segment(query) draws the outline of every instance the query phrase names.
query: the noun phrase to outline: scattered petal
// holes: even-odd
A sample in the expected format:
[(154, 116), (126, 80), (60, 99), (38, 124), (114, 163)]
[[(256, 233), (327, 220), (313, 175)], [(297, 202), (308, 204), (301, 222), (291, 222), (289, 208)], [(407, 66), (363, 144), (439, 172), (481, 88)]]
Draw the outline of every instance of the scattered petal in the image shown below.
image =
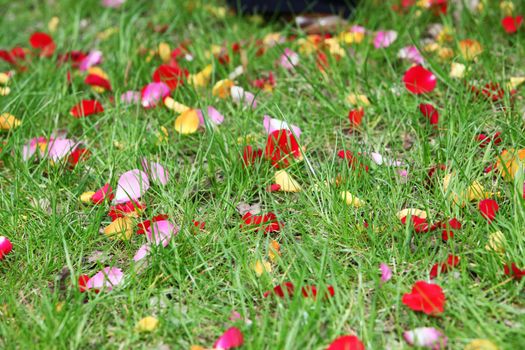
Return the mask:
[(123, 174), (119, 178), (114, 200), (114, 204), (123, 203), (130, 201), (133, 201), (138, 199), (149, 189), (150, 185), (149, 180), (147, 174), (142, 171), (137, 169), (133, 169)]
[(388, 265), (384, 263), (381, 263), (380, 266), (381, 276), (381, 280), (383, 283), (389, 281), (392, 277), (392, 271)]
[(195, 133), (198, 129), (200, 123), (199, 119), (199, 115), (195, 109), (189, 109), (182, 113), (176, 118), (175, 123), (175, 129), (178, 133), (183, 134), (188, 134)]
[(345, 336), (341, 336), (336, 339), (328, 346), (327, 350), (365, 350), (365, 348), (363, 344), (359, 339), (358, 337), (354, 336), (347, 335)]
[(98, 101), (94, 100), (82, 100), (80, 103), (72, 107), (69, 113), (76, 118), (86, 117), (87, 116), (104, 112), (104, 108)]
[(106, 267), (101, 271), (96, 274), (87, 281), (86, 285), (86, 289), (93, 289), (98, 290), (105, 289), (111, 291), (114, 287), (118, 285), (123, 281), (124, 275), (121, 269), (117, 268)]
[(143, 88), (141, 92), (141, 103), (144, 108), (151, 108), (155, 106), (164, 98), (169, 95), (170, 91), (169, 87), (163, 82), (154, 82), (150, 83)]
[(219, 338), (214, 344), (214, 350), (226, 350), (242, 346), (244, 341), (242, 332), (236, 327), (231, 327), (225, 332)]
[(9, 254), (12, 250), (13, 246), (9, 239), (8, 238), (4, 236), (0, 236), (0, 260), (3, 260), (5, 256)]
[(133, 221), (130, 217), (124, 216), (125, 217), (120, 217), (116, 219), (103, 229), (105, 235), (110, 239), (127, 240), (131, 239), (133, 232)]
[(396, 40), (398, 35), (396, 31), (378, 31), (374, 39), (374, 47), (377, 49), (381, 48), (385, 48), (389, 46)]
[(406, 89), (412, 93), (417, 94), (423, 94), (431, 92), (435, 89), (437, 82), (436, 76), (433, 73), (419, 65), (418, 65), (411, 68), (405, 72), (403, 79)]
[(440, 286), (422, 281), (418, 281), (413, 285), (411, 293), (404, 294), (402, 298), (402, 302), (414, 311), (421, 311), (428, 315), (438, 315), (444, 312), (445, 296)]
[(478, 207), (483, 217), (490, 223), (494, 220), (499, 209), (499, 205), (498, 204), (495, 200), (491, 199), (484, 199), (479, 202)]
[(135, 326), (135, 331), (140, 332), (151, 332), (155, 330), (158, 327), (159, 321), (158, 319), (152, 316), (147, 316), (138, 321)]
[(342, 193), (341, 191), (341, 197), (346, 204), (355, 208), (358, 208), (364, 206), (365, 202), (360, 199), (354, 195), (347, 191), (343, 191)]
[(300, 186), (295, 179), (284, 170), (280, 170), (275, 173), (275, 183), (280, 186), (280, 190), (286, 192), (297, 192), (301, 191), (301, 187)]
[(486, 339), (475, 339), (465, 346), (464, 350), (499, 350), (498, 346), (491, 341)]
[(412, 330), (406, 331), (403, 334), (404, 339), (409, 345), (413, 346), (424, 347), (435, 350), (446, 349), (447, 338), (442, 332), (432, 327), (421, 327)]

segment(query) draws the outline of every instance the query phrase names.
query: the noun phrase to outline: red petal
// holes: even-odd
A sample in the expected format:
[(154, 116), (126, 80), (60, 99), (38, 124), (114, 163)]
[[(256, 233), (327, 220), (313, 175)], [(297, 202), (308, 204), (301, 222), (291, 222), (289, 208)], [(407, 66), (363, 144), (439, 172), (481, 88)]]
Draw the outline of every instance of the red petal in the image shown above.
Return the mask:
[(31, 35), (30, 39), (30, 43), (33, 48), (41, 50), (41, 56), (51, 56), (54, 52), (55, 48), (55, 44), (51, 36), (45, 33), (40, 32), (36, 32)]
[(499, 209), (499, 206), (495, 200), (491, 199), (484, 199), (479, 202), (478, 206), (481, 213), (484, 218), (490, 223), (495, 217)]
[(294, 158), (300, 158), (300, 150), (296, 139), (292, 132), (283, 129), (272, 132), (268, 137), (265, 149), (265, 158), (270, 160), (275, 167), (285, 166), (285, 167), (289, 165), (289, 160), (290, 156)]
[(92, 203), (95, 204), (99, 204), (103, 202), (106, 199), (112, 200), (114, 196), (111, 186), (107, 182), (102, 188), (95, 192), (95, 193), (91, 198)]
[(350, 121), (351, 125), (351, 126), (356, 127), (360, 125), (364, 116), (364, 109), (362, 108), (355, 110), (350, 110), (348, 117)]
[(436, 86), (437, 82), (436, 76), (431, 72), (419, 65), (418, 65), (411, 68), (405, 72), (403, 79), (406, 89), (415, 94), (421, 94), (428, 93), (434, 90)]
[(82, 100), (80, 103), (72, 107), (71, 111), (70, 109), (70, 114), (76, 118), (85, 117), (93, 114), (102, 113), (104, 110), (103, 106), (97, 101), (95, 100)]
[(285, 298), (283, 297), (288, 296), (292, 297), (294, 292), (294, 287), (293, 283), (289, 282), (285, 282), (281, 285), (278, 285), (274, 287), (272, 291), (269, 291), (265, 292), (263, 296), (266, 298), (273, 293), (274, 294), (281, 298)]
[(146, 220), (142, 222), (137, 225), (138, 227), (137, 234), (145, 234), (147, 230), (151, 227), (151, 224), (156, 222), (159, 221), (167, 220), (170, 216), (163, 214), (161, 214), (154, 217), (150, 220)]
[(430, 124), (434, 125), (438, 124), (439, 116), (439, 114), (437, 110), (434, 106), (430, 104), (425, 104), (423, 103), (419, 105), (420, 112), (430, 121)]
[(106, 79), (98, 75), (94, 74), (89, 74), (85, 79), (84, 81), (87, 85), (101, 87), (107, 90), (111, 91), (111, 87), (110, 82)]
[(221, 336), (214, 344), (213, 348), (219, 350), (226, 350), (242, 346), (244, 342), (243, 335), (239, 329), (235, 327), (231, 327), (225, 332)]
[(510, 34), (516, 33), (519, 28), (522, 24), (523, 20), (522, 16), (511, 17), (513, 16), (508, 16), (504, 18), (503, 18), (501, 22), (502, 25), (505, 31)]
[(176, 89), (178, 85), (183, 83), (185, 77), (189, 75), (188, 71), (177, 66), (167, 65), (163, 64), (158, 67), (155, 71), (153, 75), (153, 82), (164, 82), (171, 90)]
[(268, 192), (275, 192), (280, 190), (281, 188), (282, 187), (278, 184), (271, 184), (268, 188)]
[(328, 350), (365, 350), (365, 348), (363, 344), (359, 339), (359, 338), (355, 336), (351, 336), (347, 335), (348, 336), (342, 336), (338, 338), (331, 343), (327, 349)]
[(404, 294), (402, 298), (402, 302), (414, 311), (421, 311), (429, 315), (436, 315), (444, 312), (445, 296), (440, 286), (422, 281), (418, 281), (413, 285), (411, 293)]
[(68, 157), (68, 162), (70, 166), (70, 168), (74, 168), (79, 162), (79, 161), (88, 159), (91, 153), (90, 151), (84, 148), (78, 147), (73, 151), (72, 151)]
[(78, 279), (78, 284), (80, 292), (84, 293), (87, 289), (86, 287), (88, 280), (89, 282), (90, 277), (89, 276), (84, 274), (85, 275), (80, 275)]

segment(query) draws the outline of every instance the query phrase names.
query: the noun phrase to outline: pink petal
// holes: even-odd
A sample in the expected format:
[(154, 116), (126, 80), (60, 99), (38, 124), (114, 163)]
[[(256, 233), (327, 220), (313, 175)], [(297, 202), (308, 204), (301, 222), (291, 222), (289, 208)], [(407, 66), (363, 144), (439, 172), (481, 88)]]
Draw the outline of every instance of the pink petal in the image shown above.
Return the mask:
[(215, 342), (214, 347), (215, 350), (225, 350), (233, 348), (239, 347), (244, 343), (243, 335), (239, 329), (235, 327), (231, 327)]
[(299, 137), (301, 133), (301, 129), (298, 127), (294, 125), (290, 125), (286, 122), (278, 119), (275, 119), (267, 115), (265, 115), (263, 119), (263, 125), (268, 135), (278, 130), (287, 130), (293, 133), (295, 137), (299, 138)]
[(102, 60), (102, 56), (103, 56), (102, 52), (97, 50), (94, 50), (89, 53), (81, 62), (79, 66), (79, 70), (83, 71), (87, 71), (90, 67), (100, 64)]
[(141, 100), (141, 96), (140, 92), (130, 90), (124, 93), (120, 96), (120, 101), (125, 104), (135, 104), (140, 102)]
[(174, 237), (178, 232), (180, 228), (177, 227), (168, 220), (162, 220), (153, 222), (150, 228), (146, 232), (146, 236), (149, 242), (153, 242), (156, 246), (161, 244), (165, 247), (168, 245), (172, 237)]
[(150, 187), (149, 180), (147, 174), (142, 171), (137, 169), (134, 169), (129, 171), (122, 174), (118, 181), (115, 197), (113, 202), (116, 204), (123, 203), (136, 200), (142, 196)]
[(168, 173), (160, 163), (154, 162), (150, 162), (144, 157), (141, 162), (142, 166), (144, 170), (149, 176), (153, 181), (161, 185), (166, 185), (169, 177)]
[(257, 101), (255, 100), (255, 96), (253, 93), (246, 91), (241, 87), (237, 86), (232, 86), (230, 90), (231, 95), (232, 99), (235, 103), (242, 103), (246, 106), (250, 107), (254, 109), (257, 105)]
[(374, 47), (377, 49), (381, 48), (385, 48), (389, 46), (396, 40), (397, 36), (397, 32), (393, 31), (378, 31), (374, 39)]
[(364, 33), (366, 32), (366, 28), (362, 26), (357, 25), (353, 25), (350, 29), (350, 32), (353, 33)]
[(139, 261), (145, 258), (149, 253), (151, 248), (149, 244), (144, 244), (139, 248), (133, 258), (134, 261)]
[(403, 333), (404, 340), (410, 345), (429, 348), (435, 350), (445, 349), (447, 341), (447, 337), (440, 331), (434, 328), (430, 327), (422, 327), (407, 331)]
[(292, 70), (296, 66), (299, 64), (299, 55), (295, 52), (288, 48), (284, 48), (284, 53), (280, 56), (279, 63), (282, 67), (288, 70)]
[(208, 106), (207, 111), (208, 118), (215, 124), (218, 125), (222, 124), (224, 120), (224, 116), (216, 109), (212, 106)]
[(86, 289), (102, 289), (104, 288), (111, 291), (113, 287), (116, 286), (122, 282), (124, 276), (121, 269), (117, 268), (106, 267), (102, 270), (89, 279), (86, 285)]
[(160, 100), (169, 95), (170, 91), (169, 87), (165, 83), (161, 82), (153, 82), (155, 83), (150, 83), (143, 88), (142, 93), (142, 103), (143, 107), (148, 108), (154, 107)]
[(384, 263), (381, 263), (380, 266), (381, 276), (381, 280), (382, 282), (386, 282), (390, 280), (392, 277), (392, 271), (388, 265)]
[(47, 153), (50, 158), (54, 161), (59, 160), (66, 156), (74, 150), (78, 145), (78, 143), (72, 140), (68, 139), (55, 139), (49, 143)]
[(422, 64), (424, 61), (423, 57), (415, 46), (407, 46), (403, 48), (398, 52), (398, 58), (406, 60), (415, 64)]
[(126, 0), (102, 0), (102, 6), (110, 8), (117, 8), (121, 6)]
[(29, 160), (36, 152), (37, 148), (37, 142), (33, 141), (36, 139), (32, 139), (32, 140), (25, 144), (22, 149), (22, 159), (25, 161)]

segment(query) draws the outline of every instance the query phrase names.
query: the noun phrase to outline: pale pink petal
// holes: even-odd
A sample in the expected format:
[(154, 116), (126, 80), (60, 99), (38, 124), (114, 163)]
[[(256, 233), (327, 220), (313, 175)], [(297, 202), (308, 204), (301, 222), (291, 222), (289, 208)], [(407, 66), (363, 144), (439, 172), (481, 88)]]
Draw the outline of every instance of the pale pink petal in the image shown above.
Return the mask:
[(424, 347), (435, 350), (445, 349), (447, 341), (447, 337), (440, 331), (434, 328), (430, 327), (423, 327), (403, 332), (403, 335), (404, 338), (408, 344), (413, 346)]
[(170, 91), (169, 87), (165, 83), (161, 82), (153, 82), (145, 86), (142, 91), (142, 103), (143, 107), (148, 108), (154, 107), (157, 103), (165, 97), (169, 95)]
[(121, 269), (117, 268), (106, 267), (102, 270), (89, 279), (86, 285), (86, 289), (103, 289), (112, 290), (113, 287), (116, 286), (122, 282), (124, 276)]
[(139, 248), (133, 258), (134, 261), (139, 261), (145, 258), (149, 253), (151, 249), (151, 248), (149, 244), (144, 244)]
[(102, 6), (110, 8), (117, 8), (121, 6), (126, 0), (102, 0)]
[(102, 60), (103, 54), (102, 52), (98, 50), (94, 50), (89, 53), (81, 62), (79, 66), (79, 70), (84, 71), (86, 71), (93, 66), (100, 64)]
[(142, 171), (138, 169), (134, 169), (129, 171), (122, 174), (118, 181), (115, 197), (113, 202), (117, 204), (139, 199), (149, 188), (150, 186), (149, 180), (147, 174)]
[(263, 118), (263, 124), (265, 131), (266, 129), (267, 134), (270, 134), (278, 130), (287, 130), (293, 133), (295, 137), (299, 138), (302, 132), (300, 128), (295, 125), (290, 125), (286, 122), (278, 119), (273, 118), (267, 115), (266, 114)]
[(353, 33), (364, 33), (366, 32), (366, 28), (362, 26), (357, 25), (353, 25), (350, 29), (350, 32)]
[(241, 87), (237, 86), (232, 86), (230, 90), (231, 95), (232, 99), (235, 103), (242, 103), (246, 106), (253, 108), (256, 108), (257, 104), (257, 101), (255, 100), (255, 96), (253, 93), (246, 91)]
[(219, 125), (223, 123), (224, 121), (224, 116), (216, 109), (212, 106), (208, 106), (207, 109), (207, 113), (208, 117), (214, 124)]
[(37, 142), (33, 139), (31, 140), (23, 146), (22, 151), (22, 159), (25, 161), (29, 160), (36, 152), (37, 148)]
[(424, 61), (423, 57), (415, 46), (409, 46), (402, 48), (398, 53), (398, 58), (402, 59), (407, 60), (415, 64), (422, 64)]
[(47, 151), (48, 155), (53, 161), (57, 161), (70, 154), (78, 145), (78, 143), (72, 140), (68, 139), (55, 139), (49, 142)]
[(374, 152), (372, 152), (371, 155), (372, 160), (378, 165), (382, 165), (383, 163), (383, 158), (381, 154)]
[(392, 277), (392, 271), (388, 265), (384, 263), (381, 263), (380, 266), (381, 276), (381, 280), (382, 282), (386, 282), (390, 280)]
[(168, 173), (160, 163), (154, 162), (150, 162), (144, 157), (141, 162), (143, 168), (145, 172), (149, 175), (150, 179), (157, 183), (161, 185), (166, 185), (169, 177)]
[(120, 96), (120, 101), (125, 104), (135, 104), (140, 102), (141, 100), (141, 93), (139, 92), (130, 90), (124, 93)]
[(385, 48), (391, 45), (396, 39), (398, 34), (394, 31), (378, 31), (374, 39), (374, 47), (378, 49), (381, 48)]
[(164, 247), (168, 245), (172, 237), (174, 237), (180, 229), (168, 220), (160, 220), (152, 223), (150, 228), (146, 232), (146, 236), (148, 240), (156, 245), (163, 245)]
[(214, 347), (215, 350), (225, 350), (239, 347), (244, 343), (243, 335), (239, 329), (235, 327), (231, 327), (215, 342)]
[(280, 56), (279, 63), (282, 67), (288, 70), (292, 70), (296, 66), (299, 64), (299, 55), (295, 52), (288, 48), (284, 48), (284, 53)]

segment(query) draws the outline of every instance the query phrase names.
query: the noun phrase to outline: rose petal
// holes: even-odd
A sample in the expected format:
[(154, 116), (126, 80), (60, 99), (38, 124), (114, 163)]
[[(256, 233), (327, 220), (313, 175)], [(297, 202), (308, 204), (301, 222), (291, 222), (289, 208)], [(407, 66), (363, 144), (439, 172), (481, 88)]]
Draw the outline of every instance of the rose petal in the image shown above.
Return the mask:
[(121, 175), (121, 177), (119, 178), (114, 200), (115, 204), (136, 200), (142, 196), (149, 188), (150, 186), (149, 180), (147, 174), (142, 171), (137, 169), (133, 169)]
[(182, 113), (176, 118), (175, 123), (175, 129), (178, 133), (183, 134), (188, 134), (195, 133), (198, 129), (200, 123), (200, 119), (197, 110), (193, 109), (188, 109)]
[(396, 39), (398, 35), (396, 31), (378, 31), (374, 39), (374, 47), (377, 49), (381, 48), (385, 48), (391, 45)]
[(143, 107), (147, 108), (151, 108), (157, 105), (157, 103), (165, 97), (169, 95), (170, 91), (169, 87), (163, 82), (154, 82), (148, 84), (142, 89), (141, 94), (142, 99), (141, 99)]
[(278, 119), (273, 118), (267, 115), (266, 114), (263, 118), (263, 122), (264, 130), (265, 128), (267, 134), (270, 134), (278, 130), (286, 130), (292, 132), (296, 138), (299, 138), (301, 134), (301, 129), (295, 125), (290, 125), (286, 122)]
[(499, 206), (497, 202), (495, 200), (491, 199), (484, 199), (479, 202), (478, 207), (482, 215), (489, 223), (493, 221), (495, 219), (496, 215), (496, 214), (499, 210)]
[(150, 245), (148, 244), (144, 244), (138, 249), (133, 258), (134, 261), (136, 262), (141, 260), (145, 258), (149, 253), (151, 249)]
[(276, 184), (280, 186), (280, 190), (286, 192), (297, 192), (301, 191), (301, 187), (293, 177), (284, 170), (280, 170), (275, 173), (274, 179)]
[(392, 271), (388, 265), (384, 263), (381, 263), (380, 266), (381, 276), (381, 280), (382, 282), (386, 282), (390, 280), (392, 277)]
[(86, 71), (93, 66), (100, 64), (102, 61), (103, 54), (101, 51), (96, 50), (89, 52), (89, 53), (81, 62), (79, 66), (79, 70), (84, 71)]
[(410, 68), (405, 73), (403, 79), (406, 89), (415, 94), (421, 94), (428, 93), (434, 90), (437, 83), (437, 79), (435, 75), (421, 66), (419, 65)]
[(212, 106), (208, 106), (207, 109), (207, 115), (208, 117), (214, 124), (219, 125), (223, 123), (224, 121), (224, 116), (216, 109)]
[(141, 93), (136, 91), (131, 91), (131, 90), (124, 93), (120, 96), (120, 101), (125, 104), (135, 104), (140, 102), (141, 100)]
[(284, 53), (280, 56), (279, 63), (284, 69), (291, 70), (295, 68), (299, 63), (299, 55), (295, 52), (288, 48), (284, 48)]
[(106, 267), (102, 270), (89, 279), (86, 284), (86, 289), (107, 289), (109, 292), (114, 287), (118, 285), (123, 281), (124, 275), (121, 269), (117, 268)]
[(70, 114), (76, 118), (85, 117), (87, 116), (104, 112), (104, 108), (98, 101), (94, 100), (82, 100), (81, 102), (71, 108)]
[(406, 60), (415, 64), (420, 64), (424, 63), (424, 60), (417, 47), (413, 46), (407, 46), (403, 48), (398, 52), (398, 58)]
[(231, 327), (221, 335), (218, 340), (214, 344), (214, 350), (226, 350), (242, 346), (244, 341), (242, 332), (236, 327)]
[(365, 350), (365, 348), (363, 344), (359, 339), (358, 337), (354, 336), (347, 335), (345, 336), (341, 336), (336, 339), (328, 346), (327, 350)]
[(102, 0), (101, 5), (108, 8), (117, 8), (124, 4), (126, 0)]
[(12, 251), (13, 246), (9, 239), (7, 237), (1, 236), (0, 237), (0, 260), (4, 259), (4, 257)]
[(63, 158), (71, 153), (78, 145), (78, 143), (72, 140), (68, 139), (55, 139), (50, 141), (48, 145), (47, 154), (53, 161), (57, 161)]
[(406, 331), (403, 334), (404, 339), (409, 345), (429, 348), (435, 350), (446, 349), (447, 338), (442, 332), (432, 327), (421, 327), (412, 330)]
[(150, 227), (146, 232), (146, 236), (148, 240), (156, 245), (161, 245), (165, 247), (169, 244), (170, 240), (178, 233), (179, 230), (180, 229), (168, 220), (159, 220), (161, 221), (156, 221), (152, 223)]
[(169, 177), (168, 173), (160, 163), (154, 162), (150, 162), (144, 157), (141, 162), (142, 166), (144, 170), (154, 182), (156, 182), (161, 185), (166, 185)]

